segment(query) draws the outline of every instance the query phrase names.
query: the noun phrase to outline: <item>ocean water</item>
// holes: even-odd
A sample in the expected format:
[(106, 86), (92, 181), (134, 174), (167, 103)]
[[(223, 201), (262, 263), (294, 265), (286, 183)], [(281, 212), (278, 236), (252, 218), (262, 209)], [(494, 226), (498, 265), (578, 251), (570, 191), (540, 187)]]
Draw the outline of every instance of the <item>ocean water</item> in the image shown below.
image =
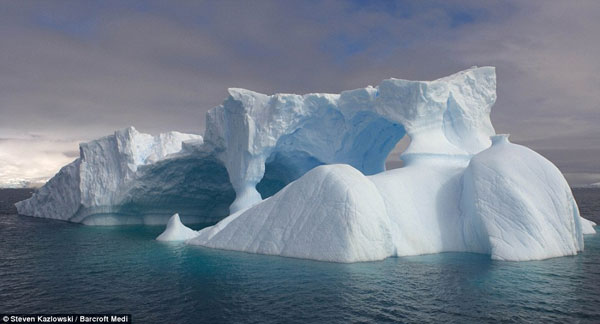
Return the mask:
[[(447, 253), (414, 257), (391, 258), (381, 262), (339, 264), (215, 250), (153, 241), (163, 228), (136, 226), (114, 227), (93, 227), (16, 215), (11, 202), (27, 196), (30, 192), (0, 190), (0, 312), (98, 313), (107, 312), (132, 314), (134, 323), (242, 323), (451, 322), (460, 323), (509, 322), (563, 323), (567, 322), (600, 323), (600, 235), (586, 236), (584, 252), (576, 256), (529, 262), (506, 262), (489, 260), (489, 256), (465, 253)], [(576, 189), (575, 194), (583, 216), (600, 223), (600, 190)]]

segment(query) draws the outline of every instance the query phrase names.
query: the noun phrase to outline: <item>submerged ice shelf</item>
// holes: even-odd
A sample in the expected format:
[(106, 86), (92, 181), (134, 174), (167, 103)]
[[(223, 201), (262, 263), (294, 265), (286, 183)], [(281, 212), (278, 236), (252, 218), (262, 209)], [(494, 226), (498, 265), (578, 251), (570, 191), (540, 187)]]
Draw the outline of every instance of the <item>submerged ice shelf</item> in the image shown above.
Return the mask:
[[(509, 142), (507, 136), (496, 135), (490, 120), (490, 110), (496, 99), (496, 78), (494, 67), (476, 67), (433, 81), (384, 80), (380, 85), (334, 94), (276, 94), (270, 96), (242, 89), (229, 89), (229, 98), (207, 113), (204, 138), (191, 135), (165, 143), (148, 135), (120, 135), (134, 133), (133, 129), (117, 132), (114, 136), (83, 144), (80, 158), (62, 170), (30, 199), (17, 205), (21, 214), (62, 219), (89, 224), (166, 223), (171, 214), (166, 231), (157, 239), (166, 241), (177, 240), (208, 247), (336, 262), (376, 261), (388, 257), (455, 251), (485, 253), (502, 260), (529, 260), (575, 254), (583, 249), (583, 234), (595, 233), (592, 223), (582, 218), (564, 177), (552, 163), (530, 149)], [(404, 168), (385, 171), (384, 162), (397, 142), (407, 135), (412, 141), (402, 156)], [(197, 232), (185, 227), (182, 223), (220, 221), (216, 224)], [(99, 145), (108, 149), (85, 150)]]

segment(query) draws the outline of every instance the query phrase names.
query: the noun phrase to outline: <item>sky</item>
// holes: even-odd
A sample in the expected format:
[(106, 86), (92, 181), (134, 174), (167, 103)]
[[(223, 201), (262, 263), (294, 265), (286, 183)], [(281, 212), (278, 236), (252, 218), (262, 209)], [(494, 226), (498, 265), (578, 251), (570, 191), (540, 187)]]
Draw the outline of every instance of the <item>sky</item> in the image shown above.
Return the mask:
[(45, 1), (0, 1), (0, 187), (38, 184), (55, 174), (60, 167), (78, 157), (78, 143), (110, 134), (115, 130), (132, 125), (141, 131), (154, 134), (171, 130), (203, 134), (205, 112), (224, 101), (229, 87), (241, 87), (269, 94), (280, 92), (295, 93), (326, 92), (331, 93), (378, 84), (389, 77), (418, 80), (433, 80), (476, 65), (496, 67), (498, 100), (492, 110), (492, 121), (498, 133), (511, 133), (511, 141), (529, 146), (554, 162), (573, 185), (600, 182), (600, 18), (600, 1), (261, 1)]

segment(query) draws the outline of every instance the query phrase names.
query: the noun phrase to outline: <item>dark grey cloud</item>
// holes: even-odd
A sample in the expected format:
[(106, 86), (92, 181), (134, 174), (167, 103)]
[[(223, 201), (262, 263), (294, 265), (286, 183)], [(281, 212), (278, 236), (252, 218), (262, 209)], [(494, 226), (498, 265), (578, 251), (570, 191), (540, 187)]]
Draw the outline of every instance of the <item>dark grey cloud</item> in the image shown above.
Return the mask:
[[(498, 101), (492, 112), (492, 120), (498, 132), (511, 133), (513, 140), (541, 151), (567, 173), (595, 174), (600, 156), (600, 100), (597, 91), (600, 85), (600, 46), (598, 42), (600, 3), (593, 1), (564, 2), (560, 1), (459, 1), (450, 3), (445, 1), (205, 1), (58, 1), (20, 2), (0, 3), (0, 136), (46, 144), (43, 148), (33, 144), (30, 149), (45, 155), (49, 150), (69, 159), (77, 149), (76, 142), (108, 134), (115, 129), (133, 125), (142, 131), (154, 133), (170, 130), (203, 133), (204, 113), (224, 99), (227, 87), (242, 87), (266, 93), (285, 92), (336, 92), (378, 83), (384, 78), (435, 79), (474, 65), (495, 65), (498, 73)], [(23, 157), (37, 161), (45, 157), (11, 155), (6, 146), (0, 146), (4, 165), (13, 165), (10, 172), (0, 170), (10, 178), (32, 164), (22, 162)], [(63, 163), (62, 159), (54, 158), (54, 164)], [(42, 136), (36, 142), (31, 134)]]

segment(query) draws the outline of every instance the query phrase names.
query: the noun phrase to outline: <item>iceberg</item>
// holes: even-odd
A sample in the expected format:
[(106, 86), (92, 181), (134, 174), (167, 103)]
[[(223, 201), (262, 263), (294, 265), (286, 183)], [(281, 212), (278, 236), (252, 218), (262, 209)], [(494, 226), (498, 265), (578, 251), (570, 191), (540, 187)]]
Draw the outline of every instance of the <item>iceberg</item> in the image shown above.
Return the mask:
[(80, 144), (80, 157), (63, 168), (30, 198), (15, 204), (20, 215), (50, 218), (92, 225), (155, 224), (165, 224), (175, 211), (179, 211), (185, 221), (189, 223), (214, 222), (227, 215), (228, 205), (233, 201), (234, 193), (227, 179), (227, 172), (212, 152), (204, 151), (202, 136), (175, 132), (170, 132), (154, 136), (138, 132), (135, 128), (131, 127), (102, 138)]
[(595, 182), (597, 183), (593, 183), (586, 186), (582, 186), (585, 188), (600, 188), (600, 182)]
[(167, 223), (165, 231), (158, 236), (155, 240), (162, 241), (183, 241), (191, 239), (197, 236), (197, 232), (189, 228), (182, 224), (178, 212), (172, 216)]
[[(487, 254), (498, 260), (523, 261), (575, 254), (584, 249), (583, 235), (595, 233), (595, 224), (581, 217), (570, 189), (561, 173), (551, 162), (528, 148), (509, 142), (507, 135), (497, 135), (489, 117), (496, 98), (496, 76), (494, 67), (474, 67), (434, 81), (384, 80), (379, 85), (333, 94), (280, 94), (268, 95), (233, 87), (223, 103), (207, 112), (204, 137), (180, 134), (163, 143), (163, 138), (138, 133), (132, 128), (81, 146), (81, 157), (65, 167), (30, 199), (16, 204), (21, 214), (62, 219), (92, 225), (139, 223), (168, 225), (157, 241), (184, 241), (188, 244), (221, 249), (336, 262), (374, 261), (390, 257), (446, 252), (470, 252)], [(402, 168), (385, 171), (385, 161), (397, 142), (406, 137), (410, 138), (410, 144), (400, 157), (403, 162)], [(187, 228), (183, 223), (219, 222), (197, 232)]]

